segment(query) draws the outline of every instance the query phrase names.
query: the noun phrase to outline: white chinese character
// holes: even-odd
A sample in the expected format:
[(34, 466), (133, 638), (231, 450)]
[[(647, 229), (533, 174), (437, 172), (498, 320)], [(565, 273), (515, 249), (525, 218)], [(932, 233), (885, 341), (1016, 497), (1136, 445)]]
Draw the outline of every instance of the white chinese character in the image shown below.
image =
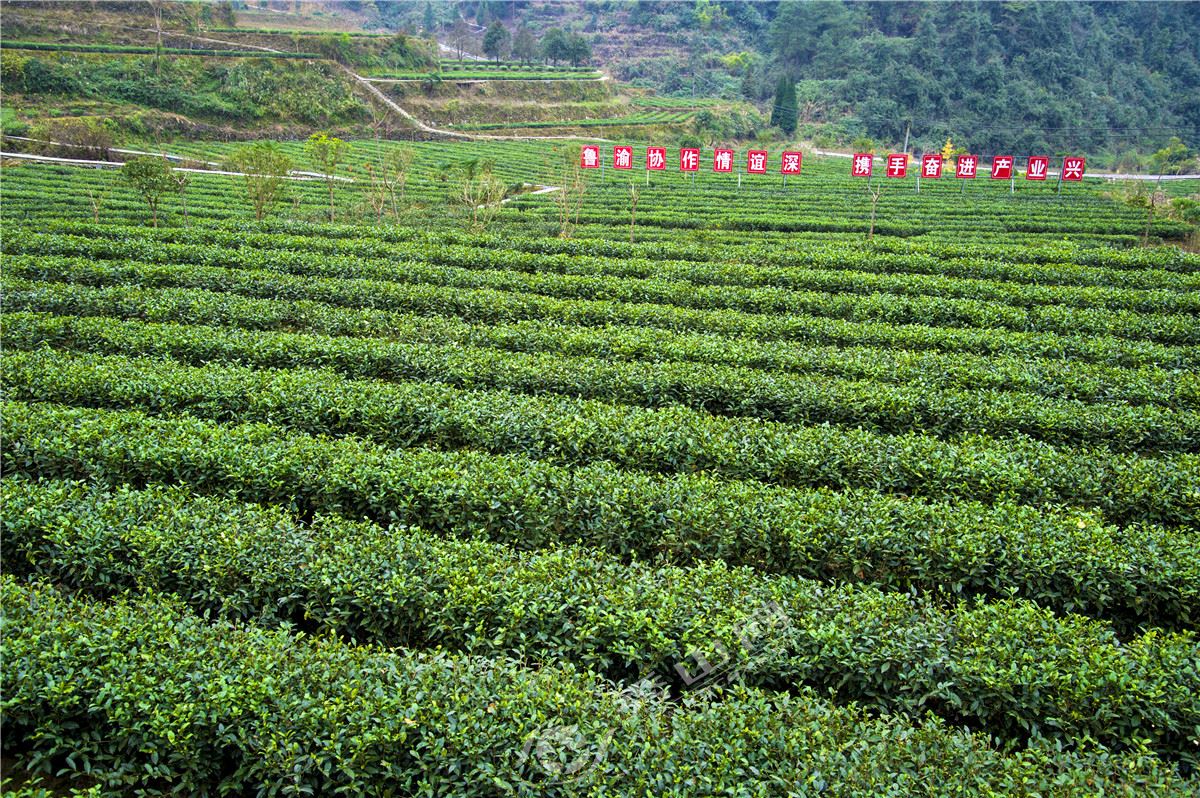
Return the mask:
[(924, 173), (926, 177), (936, 177), (940, 172), (940, 162), (934, 158), (930, 158), (925, 160), (924, 169)]
[(755, 153), (750, 156), (750, 168), (753, 170), (765, 170), (765, 155), (759, 153)]
[(681, 152), (681, 164), (683, 169), (690, 171), (698, 168), (698, 151), (690, 149), (686, 149)]
[(907, 156), (900, 154), (888, 156), (888, 167), (889, 174), (896, 175), (902, 175), (905, 171), (907, 163)]
[(631, 151), (626, 148), (618, 148), (615, 152), (615, 166), (621, 168), (627, 168), (631, 166)]
[(649, 168), (654, 169), (660, 169), (664, 167), (665, 163), (663, 150), (650, 150), (648, 153), (648, 160)]
[(597, 164), (598, 158), (598, 152), (596, 148), (590, 147), (583, 148), (583, 165), (586, 167), (593, 167)]
[(1065, 179), (1082, 178), (1082, 163), (1077, 159), (1066, 159), (1064, 163), (1063, 175)]
[(976, 171), (977, 161), (973, 158), (963, 158), (958, 161), (958, 173), (967, 177), (973, 177)]
[(727, 171), (731, 170), (732, 164), (732, 154), (728, 151), (718, 151), (716, 154), (716, 169), (719, 171)]
[(868, 174), (871, 168), (871, 157), (868, 155), (860, 155), (855, 157), (854, 162), (854, 171), (859, 174)]
[(1012, 163), (1012, 158), (1008, 157), (997, 157), (993, 163), (993, 171), (998, 174), (1007, 172), (1011, 169)]
[(1031, 177), (1044, 177), (1046, 172), (1047, 166), (1046, 161), (1039, 159), (1031, 159), (1029, 163), (1028, 172)]
[(784, 156), (783, 171), (788, 172), (795, 172), (799, 170), (799, 158), (793, 154), (788, 154)]

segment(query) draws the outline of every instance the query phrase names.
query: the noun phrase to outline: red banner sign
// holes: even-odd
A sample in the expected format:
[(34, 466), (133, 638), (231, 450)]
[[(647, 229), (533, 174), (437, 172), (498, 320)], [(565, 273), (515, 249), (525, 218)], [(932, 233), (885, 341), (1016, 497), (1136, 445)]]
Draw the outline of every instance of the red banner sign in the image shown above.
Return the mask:
[(781, 173), (785, 175), (797, 175), (801, 173), (802, 159), (802, 153), (795, 151), (784, 151), (781, 157)]
[(905, 177), (906, 173), (908, 158), (906, 153), (888, 154), (886, 161), (886, 175), (890, 178), (901, 178)]
[(717, 149), (714, 151), (713, 172), (733, 172), (734, 150), (730, 149)]
[(922, 156), (921, 176), (925, 178), (936, 179), (941, 177), (943, 163), (941, 154), (926, 154)]
[(1014, 157), (1009, 155), (993, 157), (991, 168), (991, 179), (1012, 179), (1013, 173)]
[(590, 169), (599, 168), (601, 164), (600, 161), (600, 149), (598, 145), (585, 145), (582, 149), (580, 163), (581, 168)]
[(972, 179), (976, 177), (978, 164), (978, 156), (972, 155), (960, 155), (956, 161), (956, 178)]
[(1045, 181), (1048, 173), (1049, 158), (1041, 156), (1030, 156), (1027, 161), (1026, 180)]
[(648, 147), (646, 154), (646, 170), (666, 170), (665, 156), (666, 150), (662, 147)]
[(767, 163), (768, 153), (765, 151), (756, 151), (752, 150), (747, 153), (747, 171), (750, 173), (761, 174), (765, 174), (767, 170)]
[(855, 177), (870, 177), (872, 173), (873, 163), (873, 156), (868, 153), (855, 153), (852, 159), (852, 167), (851, 174)]
[(681, 148), (679, 152), (679, 167), (681, 171), (694, 172), (699, 170), (700, 150), (696, 148)]
[(613, 169), (632, 169), (633, 165), (632, 161), (633, 149), (631, 146), (615, 146), (613, 149)]
[(1062, 180), (1067, 181), (1082, 181), (1085, 169), (1085, 158), (1081, 157), (1065, 157), (1063, 161), (1062, 174)]

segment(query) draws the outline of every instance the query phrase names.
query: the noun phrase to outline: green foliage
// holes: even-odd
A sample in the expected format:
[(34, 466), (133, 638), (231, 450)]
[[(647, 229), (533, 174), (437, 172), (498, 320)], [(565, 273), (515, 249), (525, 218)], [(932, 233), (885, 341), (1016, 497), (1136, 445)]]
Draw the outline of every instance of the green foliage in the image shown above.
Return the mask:
[(503, 58), (507, 57), (511, 48), (512, 38), (510, 33), (500, 21), (496, 20), (488, 27), (483, 39), (483, 52), (498, 62)]
[(561, 61), (569, 61), (573, 66), (578, 67), (591, 60), (592, 56), (591, 47), (587, 40), (579, 34), (565, 32), (560, 28), (555, 27), (548, 30), (544, 35), (541, 41), (541, 49), (544, 57), (554, 63)]
[(292, 167), (291, 159), (273, 142), (258, 142), (240, 147), (230, 156), (227, 165), (231, 171), (241, 172), (248, 196), (257, 220), (262, 220), (283, 196), (286, 185), (286, 178)]
[(1153, 168), (1161, 174), (1180, 174), (1195, 171), (1200, 165), (1200, 159), (1177, 137), (1172, 137), (1167, 146), (1156, 152), (1152, 157)]
[(313, 126), (364, 118), (365, 110), (342, 74), (327, 64), (272, 58), (211, 59), (183, 56), (161, 59), (156, 71), (153, 58), (133, 56), (102, 57), (66, 54), (53, 61), (36, 58), (26, 59), (15, 83), (30, 95), (66, 95), (98, 100), (131, 103), (203, 120), (247, 124), (290, 121)]
[(1199, 56), (1194, 48), (1195, 8), (1187, 4), (1093, 3), (940, 3), (915, 6), (834, 2), (784, 2), (770, 26), (771, 52), (780, 69), (798, 78), (824, 79), (837, 74), (821, 104), (830, 115), (854, 108), (872, 138), (899, 143), (910, 121), (919, 146), (932, 152), (949, 133), (962, 137), (982, 152), (1059, 152), (1066, 149), (1116, 153), (1126, 148), (1155, 149), (1174, 132), (1191, 148), (1200, 145)]
[[(512, 396), (502, 391), (464, 391), (442, 386), (355, 381), (301, 369), (262, 374), (235, 367), (159, 366), (155, 360), (11, 353), (5, 359), (9, 397), (118, 408), (152, 406), (157, 412), (264, 422), (304, 432), (357, 435), (395, 446), (421, 445), (525, 455), (570, 466), (605, 459), (624, 467), (670, 474), (701, 470), (720, 476), (800, 487), (819, 481), (796, 464), (818, 437), (807, 431), (752, 423), (723, 421), (672, 409), (653, 413), (606, 402)], [(896, 588), (948, 589), (1002, 595), (1009, 589), (1052, 606), (1172, 625), (1186, 624), (1200, 584), (1200, 553), (1162, 529), (1116, 530), (1090, 514), (1022, 512), (1015, 507), (961, 509), (943, 504), (900, 504), (864, 491), (851, 501), (817, 493), (761, 518), (762, 531), (773, 530), (769, 553), (746, 554), (747, 541), (712, 540), (696, 546), (695, 555), (823, 578), (850, 578), (863, 573), (879, 574), (872, 579)], [(49, 344), (90, 350), (166, 354), (196, 362), (237, 361), (286, 369), (290, 359), (254, 357), (253, 352), (298, 344), (275, 337), (247, 335), (240, 350), (200, 341), (184, 352), (177, 330), (156, 326), (147, 331), (109, 319), (43, 326), (58, 335), (33, 336), (21, 329), (28, 320), (12, 314), (4, 318), (17, 332), (4, 334), (6, 350)], [(793, 538), (786, 511), (817, 520), (818, 508), (846, 510), (855, 503), (870, 506), (872, 516), (891, 519), (891, 530), (869, 521), (830, 526), (810, 520), (805, 541)], [(733, 493), (713, 483), (711, 497), (739, 496), (761, 507), (784, 500), (777, 492), (747, 486)], [(929, 539), (916, 531), (932, 521), (956, 531), (954, 542)], [(327, 349), (310, 353), (349, 371), (352, 353)], [(1154, 552), (1133, 574), (1113, 577), (1144, 548)], [(1137, 470), (1152, 466), (1187, 468), (1187, 463), (1125, 461)], [(625, 544), (652, 556), (654, 545), (629, 538)], [(389, 374), (377, 353), (374, 372)], [(887, 551), (887, 561), (859, 551)], [(153, 333), (165, 341), (151, 347)], [(1137, 539), (1118, 543), (1123, 534)]]
[[(444, 650), (551, 664), (562, 660), (621, 681), (635, 675), (660, 674), (676, 692), (687, 688), (672, 666), (691, 652), (710, 653), (717, 642), (746, 661), (738, 677), (747, 685), (794, 690), (806, 684), (832, 695), (915, 717), (949, 708), (1006, 737), (1035, 729), (1052, 738), (1088, 734), (1111, 744), (1152, 723), (1159, 727), (1149, 744), (1166, 752), (1185, 744), (1190, 721), (1200, 716), (1192, 691), (1200, 685), (1189, 661), (1200, 653), (1195, 635), (1150, 633), (1119, 642), (1106, 626), (1075, 617), (1061, 618), (1026, 602), (960, 603), (943, 609), (924, 599), (855, 586), (832, 588), (813, 582), (709, 564), (685, 568), (626, 563), (574, 547), (527, 554), (479, 541), (450, 541), (413, 529), (382, 527), (319, 515), (307, 528), (285, 513), (219, 499), (188, 499), (183, 489), (103, 490), (76, 483), (5, 480), (4, 501), (12, 514), (2, 529), (21, 575), (34, 576), (102, 598), (133, 590), (174, 592), (200, 614), (275, 624), (302, 617), (320, 633), (377, 645), (419, 646), (434, 640)], [(773, 607), (777, 621), (764, 641), (739, 642), (740, 633), (766, 608)], [(1023, 663), (1023, 695), (1003, 692), (1018, 659)], [(1120, 684), (1119, 689), (1096, 697), (1087, 683)], [(1068, 638), (1091, 652), (1085, 661), (1061, 644)], [(887, 624), (897, 631), (884, 642), (875, 636)], [(755, 656), (754, 644), (771, 646), (770, 656)], [(1034, 623), (1039, 633), (1014, 645)]]
[[(757, 780), (796, 785), (833, 785), (844, 796), (876, 796), (883, 788), (949, 795), (986, 791), (1006, 795), (1093, 795), (1098, 790), (1184, 796), (1193, 788), (1138, 745), (1120, 755), (1091, 745), (1072, 752), (1041, 744), (1004, 754), (978, 736), (930, 720), (919, 725), (889, 716), (874, 718), (854, 707), (836, 707), (807, 689), (790, 696), (733, 686), (716, 698), (665, 699), (658, 691), (628, 693), (566, 663), (533, 670), (503, 659), (383, 650), (219, 620), (210, 623), (160, 595), (97, 604), (42, 585), (21, 586), (6, 575), (0, 584), (8, 628), (3, 645), (13, 678), (4, 696), (7, 735), (39, 742), (39, 762), (87, 761), (89, 773), (113, 791), (166, 784), (198, 792), (332, 794), (383, 783), (411, 793), (433, 784), (441, 795), (478, 795), (502, 790), (530, 795), (645, 794), (684, 796), (696, 789), (678, 773), (693, 774), (711, 790), (734, 792)], [(520, 753), (561, 726), (571, 728), (584, 752), (600, 741), (603, 754), (573, 780), (555, 781)]]
[(795, 82), (786, 76), (781, 76), (776, 88), (770, 121), (771, 125), (779, 128), (786, 135), (791, 135), (796, 129), (798, 112)]
[(165, 158), (150, 156), (138, 156), (124, 163), (121, 168), (122, 177), (143, 199), (150, 208), (154, 227), (158, 227), (158, 209), (162, 195), (176, 188), (176, 184), (173, 182), (171, 166)]
[[(1103, 180), (1065, 186), (952, 181), (889, 182), (876, 242), (863, 246), (870, 204), (844, 159), (811, 157), (798, 188), (769, 176), (699, 175), (694, 186), (609, 172), (578, 193), (532, 193), (530, 185), (570, 186), (579, 144), (417, 141), (400, 145), (377, 138), (334, 153), (345, 208), (373, 209), (372, 224), (327, 224), (327, 185), (294, 180), (288, 218), (247, 219), (242, 178), (191, 171), (183, 227), (144, 228), (145, 200), (115, 171), (32, 163), (4, 169), (1, 379), (5, 769), (104, 794), (693, 795), (702, 789), (725, 794), (1194, 795), (1197, 764), (1200, 475), (1200, 271), (1196, 254), (1137, 241), (1184, 234), (1188, 181), (1163, 181), (1156, 214), (1117, 201)], [(574, 782), (534, 769), (539, 730), (557, 725), (596, 730), (605, 752)], [(446, 208), (447, 189), (486, 177), (508, 193), (503, 229), (466, 231)], [(181, 158), (233, 164), (250, 154), (305, 159), (302, 139), (271, 147), (174, 141)], [(673, 5), (629, 8), (630, 15), (704, 17), (724, 34), (771, 7)], [(719, 137), (727, 107), (647, 97), (643, 113), (709, 113), (694, 138)], [(734, 674), (711, 692), (679, 671), (729, 654)], [(802, 84), (802, 137), (814, 130), (820, 81)], [(774, 606), (788, 622), (754, 637), (760, 606)], [(173, 178), (159, 214), (176, 222), (184, 198)], [(414, 225), (385, 223), (392, 190)], [(668, 690), (643, 702), (651, 674)], [(572, 238), (556, 237), (565, 206)]]
[(305, 151), (315, 170), (324, 180), (327, 186), (329, 199), (329, 221), (333, 223), (335, 216), (335, 191), (338, 179), (337, 170), (350, 151), (351, 145), (341, 139), (324, 132), (319, 132), (311, 135), (305, 143)]

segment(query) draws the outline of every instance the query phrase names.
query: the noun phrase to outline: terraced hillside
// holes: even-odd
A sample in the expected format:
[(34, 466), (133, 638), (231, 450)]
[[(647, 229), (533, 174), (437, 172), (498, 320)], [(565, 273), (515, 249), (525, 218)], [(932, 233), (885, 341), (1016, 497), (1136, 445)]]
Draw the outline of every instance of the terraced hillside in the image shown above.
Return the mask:
[[(354, 142), (330, 225), (325, 182), (299, 180), (271, 219), (254, 223), (238, 177), (192, 172), (185, 202), (169, 198), (158, 229), (115, 171), (40, 164), (4, 166), (2, 368), (4, 758), (19, 772), (109, 794), (592, 795), (1196, 795), (1200, 780), (1200, 257), (1179, 250), (1186, 225), (1156, 217), (1144, 249), (1145, 211), (1114, 201), (1099, 180), (1067, 188), (895, 181), (884, 191), (869, 244), (870, 198), (842, 160), (807, 157), (800, 180), (701, 177), (589, 175), (574, 238), (559, 238), (555, 193), (516, 195), (482, 231), (447, 210), (447, 165), (486, 154), (506, 183), (548, 184), (556, 172), (548, 143), (418, 144), (401, 218), (362, 219), (365, 164), (391, 143)], [(220, 160), (232, 144), (180, 146), (190, 158)], [(630, 183), (642, 192), (631, 230)], [(88, 200), (107, 190), (98, 222)]]

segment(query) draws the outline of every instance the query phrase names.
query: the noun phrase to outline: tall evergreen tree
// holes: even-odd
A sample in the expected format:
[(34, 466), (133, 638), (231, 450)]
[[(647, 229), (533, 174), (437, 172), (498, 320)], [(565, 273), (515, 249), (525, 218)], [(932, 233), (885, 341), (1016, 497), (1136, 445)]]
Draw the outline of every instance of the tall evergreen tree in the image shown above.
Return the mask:
[(508, 52), (511, 40), (511, 35), (500, 21), (496, 20), (488, 27), (483, 40), (483, 49), (486, 55), (490, 56), (494, 61), (499, 62)]
[(786, 134), (790, 135), (796, 130), (798, 114), (798, 109), (795, 82), (786, 75), (781, 76), (777, 85), (770, 122), (772, 126), (778, 127)]

